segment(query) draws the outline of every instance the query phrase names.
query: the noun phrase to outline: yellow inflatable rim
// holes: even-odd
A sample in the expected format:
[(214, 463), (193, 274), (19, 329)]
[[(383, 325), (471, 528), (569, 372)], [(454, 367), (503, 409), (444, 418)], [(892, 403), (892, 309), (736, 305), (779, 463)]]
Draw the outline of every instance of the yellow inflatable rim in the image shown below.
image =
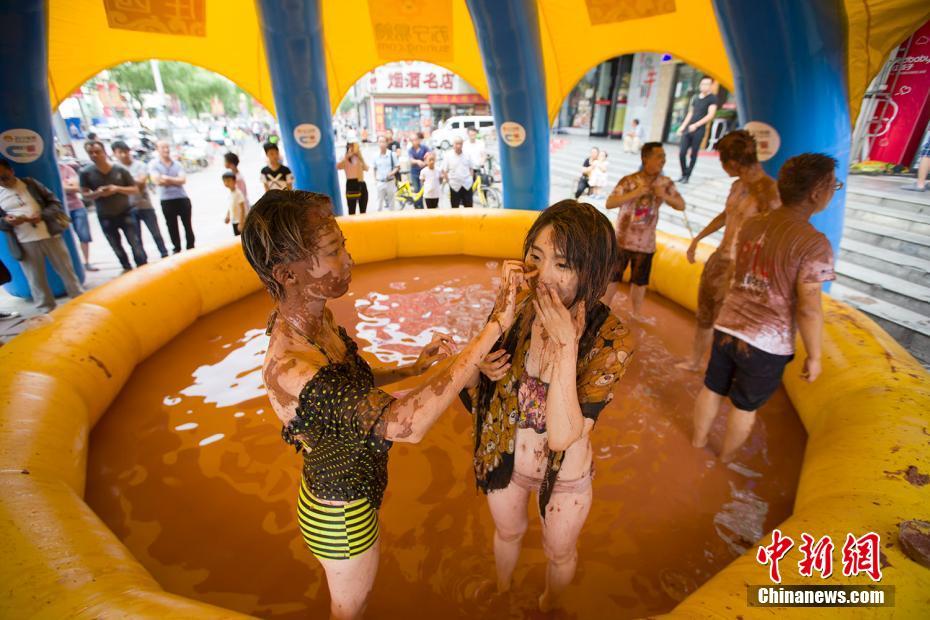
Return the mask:
[[(1, 617), (235, 617), (241, 614), (165, 592), (83, 501), (89, 431), (125, 384), (135, 365), (174, 338), (199, 317), (261, 289), (235, 240), (220, 247), (192, 251), (135, 271), (90, 292), (52, 313), (48, 321), (22, 334), (0, 349), (0, 546), (0, 577), (5, 585), (0, 610)], [(882, 585), (895, 585), (895, 617), (927, 617), (930, 571), (905, 557), (897, 541), (897, 525), (905, 519), (930, 518), (930, 486), (916, 486), (903, 473), (913, 465), (922, 473), (930, 472), (930, 376), (910, 355), (864, 315), (832, 299), (825, 300), (824, 375), (813, 385), (799, 380), (801, 355), (786, 371), (785, 387), (807, 430), (808, 441), (793, 515), (778, 527), (797, 542), (781, 565), (785, 584), (825, 583), (800, 577), (795, 570), (801, 531), (817, 537), (830, 534), (840, 550), (847, 531), (859, 535), (872, 531), (880, 533), (886, 563)], [(357, 263), (437, 255), (520, 257), (522, 240), (537, 214), (528, 211), (459, 211), (341, 218), (340, 222)], [(767, 585), (767, 568), (756, 564), (754, 547), (681, 602), (671, 616), (724, 618), (785, 615), (786, 609), (747, 608), (746, 584)], [(684, 256), (686, 240), (660, 234), (650, 288), (690, 310), (695, 308), (701, 264), (688, 264)], [(864, 584), (863, 578), (846, 579), (836, 570), (829, 584)]]

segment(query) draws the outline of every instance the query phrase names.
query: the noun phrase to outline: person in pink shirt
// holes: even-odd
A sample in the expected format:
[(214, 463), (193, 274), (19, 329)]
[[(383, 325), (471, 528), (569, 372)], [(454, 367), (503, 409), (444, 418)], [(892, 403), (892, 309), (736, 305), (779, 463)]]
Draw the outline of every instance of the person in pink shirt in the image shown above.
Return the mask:
[(709, 431), (725, 396), (733, 403), (720, 456), (721, 461), (730, 463), (751, 433), (758, 409), (767, 402), (779, 385), (786, 365), (794, 356), (795, 332), (799, 330), (807, 352), (801, 377), (812, 383), (821, 374), (821, 338), (823, 323), (821, 300), (822, 283), (835, 279), (832, 248), (827, 238), (809, 223), (810, 216), (825, 209), (842, 185), (835, 177), (836, 160), (826, 155), (807, 153), (789, 159), (779, 171), (778, 188), (784, 206), (769, 213), (752, 217), (743, 224), (737, 239), (733, 279), (714, 326), (713, 346), (702, 389), (695, 403), (693, 446), (700, 448), (707, 444)]
[(366, 214), (368, 199), (367, 185), (364, 179), (364, 174), (369, 168), (363, 157), (358, 142), (349, 142), (346, 146), (345, 156), (337, 163), (337, 169), (343, 170), (346, 175), (346, 182), (345, 189), (349, 215), (355, 215), (357, 206), (360, 214)]
[(667, 157), (660, 142), (650, 142), (643, 145), (641, 152), (642, 166), (639, 171), (622, 178), (608, 197), (606, 203), (606, 209), (619, 209), (617, 229), (619, 257), (612, 281), (607, 290), (604, 300), (610, 306), (628, 264), (631, 270), (631, 287), (632, 317), (639, 322), (645, 320), (641, 313), (646, 290), (649, 280), (653, 255), (656, 250), (656, 230), (660, 206), (664, 203), (679, 211), (685, 210), (685, 203), (671, 179), (661, 173)]

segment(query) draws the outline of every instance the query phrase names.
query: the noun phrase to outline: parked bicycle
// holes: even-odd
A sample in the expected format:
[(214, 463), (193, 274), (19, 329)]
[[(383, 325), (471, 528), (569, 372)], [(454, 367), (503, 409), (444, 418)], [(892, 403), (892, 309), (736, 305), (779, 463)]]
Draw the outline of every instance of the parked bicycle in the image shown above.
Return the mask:
[(409, 177), (409, 171), (401, 171), (402, 182), (399, 184), (395, 193), (393, 202), (392, 209), (398, 211), (403, 210), (408, 207), (414, 208), (417, 201), (421, 200), (424, 192), (423, 186), (416, 192), (413, 191)]

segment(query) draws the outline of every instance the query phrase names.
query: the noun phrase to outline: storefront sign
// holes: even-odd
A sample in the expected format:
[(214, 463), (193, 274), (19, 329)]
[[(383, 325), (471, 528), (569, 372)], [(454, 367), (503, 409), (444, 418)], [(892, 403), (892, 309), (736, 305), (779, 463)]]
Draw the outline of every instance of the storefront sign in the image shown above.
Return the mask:
[(432, 105), (455, 104), (470, 104), (485, 105), (488, 103), (480, 94), (455, 94), (451, 95), (427, 95), (427, 103)]
[(44, 150), (44, 141), (38, 133), (29, 129), (19, 128), (7, 130), (0, 135), (0, 155), (16, 163), (30, 163), (36, 161), (42, 154)]
[(750, 121), (743, 126), (745, 130), (752, 134), (757, 144), (757, 154), (758, 160), (763, 162), (772, 158), (778, 151), (780, 147), (780, 137), (775, 128), (768, 124), (760, 121)]
[(371, 89), (375, 94), (400, 94), (419, 95), (445, 92), (452, 93), (470, 88), (457, 79), (454, 73), (449, 72), (437, 66), (426, 63), (392, 63), (375, 69)]
[(318, 126), (311, 123), (304, 123), (296, 126), (293, 131), (294, 138), (298, 145), (306, 149), (313, 149), (318, 145), (321, 139), (321, 132)]
[(371, 21), (373, 36), (378, 54), (382, 60), (401, 60), (418, 59), (434, 62), (453, 60), (452, 38), (453, 26), (452, 17), (453, 11), (452, 0), (369, 0), (368, 5)]
[(202, 37), (206, 35), (206, 0), (146, 0), (142, 2), (132, 2), (124, 0), (103, 0), (109, 28), (173, 35), (196, 36)]
[(634, 56), (630, 78), (627, 108), (624, 121), (625, 125), (624, 132), (632, 130), (632, 120), (638, 118), (645, 140), (649, 140), (652, 134), (651, 124), (655, 109), (658, 105), (658, 91), (659, 67), (661, 60), (661, 55), (656, 53), (639, 53)]
[(512, 121), (508, 121), (501, 124), (500, 130), (501, 140), (508, 146), (515, 148), (523, 144), (526, 138), (526, 130), (521, 124)]

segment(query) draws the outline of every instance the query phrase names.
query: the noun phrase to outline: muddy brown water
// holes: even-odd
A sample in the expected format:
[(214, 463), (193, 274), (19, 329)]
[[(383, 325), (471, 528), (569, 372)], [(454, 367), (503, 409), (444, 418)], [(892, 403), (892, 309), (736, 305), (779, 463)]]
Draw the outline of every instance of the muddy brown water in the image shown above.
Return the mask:
[[(281, 426), (263, 393), (261, 365), (267, 341), (263, 331), (272, 301), (260, 292), (204, 317), (140, 365), (92, 433), (85, 500), (168, 592), (266, 618), (326, 618), (329, 604), (323, 572), (303, 543), (297, 528), (295, 509), (301, 459), (280, 437)], [(637, 329), (637, 354), (592, 433), (596, 472), (593, 507), (580, 537), (578, 571), (554, 618), (626, 618), (667, 612), (791, 513), (806, 439), (804, 429), (782, 388), (760, 412), (755, 430), (733, 465), (725, 467), (712, 457), (722, 440), (726, 411), (716, 420), (708, 451), (690, 446), (692, 404), (703, 377), (673, 367), (690, 349), (693, 315), (650, 292), (645, 309), (657, 322)], [(493, 527), (484, 497), (476, 490), (471, 472), (472, 427), (469, 414), (456, 402), (418, 446), (395, 444), (390, 459), (390, 481), (381, 512), (381, 565), (366, 617), (383, 618), (414, 611), (425, 617), (545, 618), (534, 609), (543, 585), (545, 563), (535, 502), (529, 504), (530, 522), (510, 596), (494, 596)], [(500, 262), (460, 257), (400, 260), (356, 267), (349, 294), (331, 304), (338, 321), (358, 340), (364, 356), (374, 363), (409, 363), (438, 327), (463, 340), (480, 328), (493, 300)], [(618, 298), (614, 305), (623, 318), (627, 300)], [(416, 384), (408, 381), (390, 389), (403, 389)]]

